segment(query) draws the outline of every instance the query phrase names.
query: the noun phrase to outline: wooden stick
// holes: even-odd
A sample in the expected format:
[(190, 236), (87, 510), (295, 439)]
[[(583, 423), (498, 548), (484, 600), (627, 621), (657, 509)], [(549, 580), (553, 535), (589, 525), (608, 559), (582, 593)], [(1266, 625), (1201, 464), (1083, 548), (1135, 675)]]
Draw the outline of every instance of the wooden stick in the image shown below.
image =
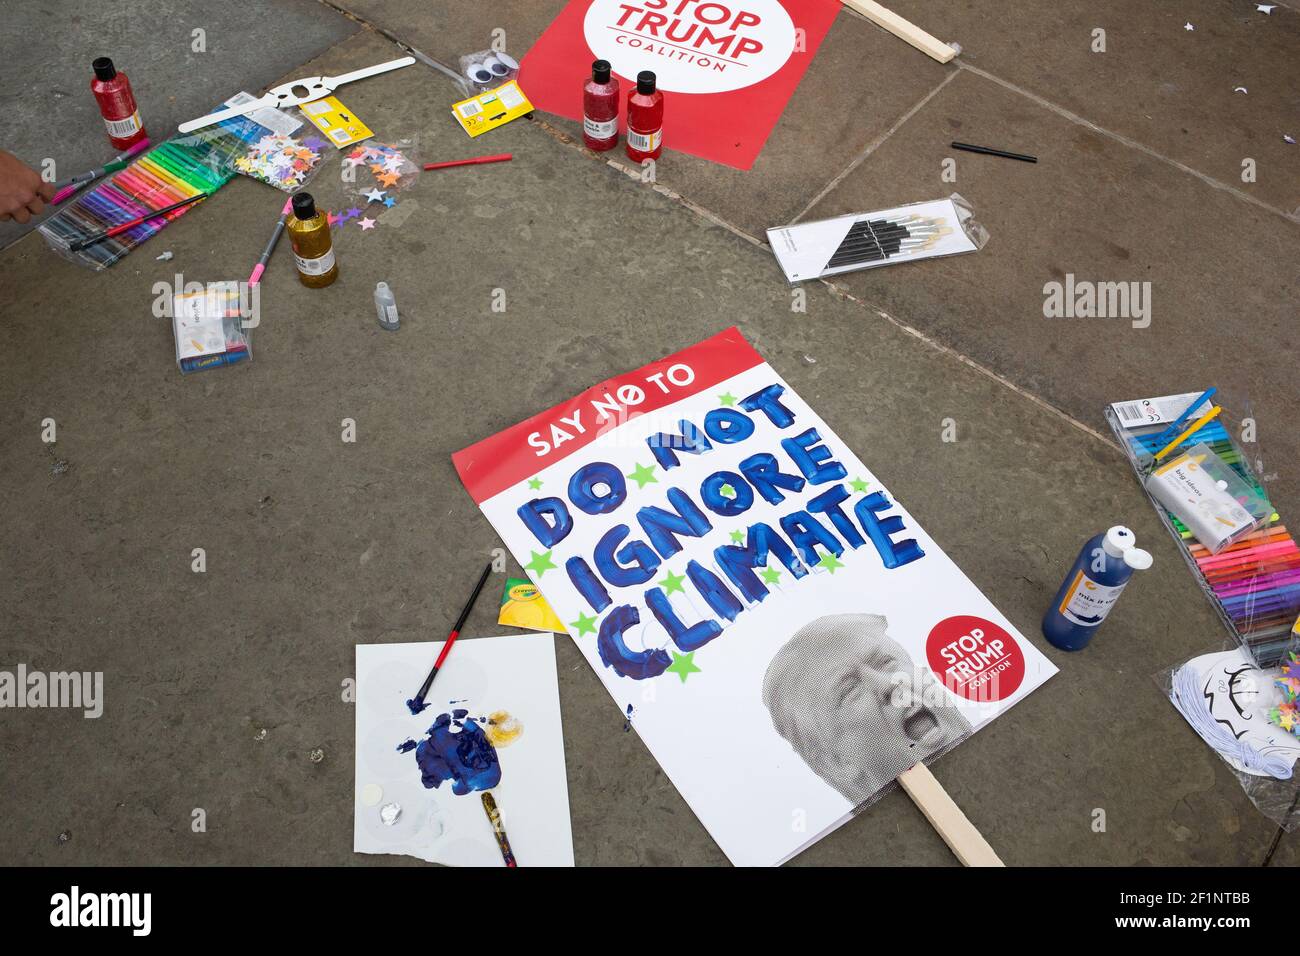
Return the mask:
[(898, 776), (898, 781), (940, 836), (964, 866), (1001, 867), (1005, 865), (982, 836), (923, 763), (918, 764)]
[(873, 0), (842, 0), (843, 5), (853, 10), (941, 63), (948, 63), (956, 54), (956, 50)]

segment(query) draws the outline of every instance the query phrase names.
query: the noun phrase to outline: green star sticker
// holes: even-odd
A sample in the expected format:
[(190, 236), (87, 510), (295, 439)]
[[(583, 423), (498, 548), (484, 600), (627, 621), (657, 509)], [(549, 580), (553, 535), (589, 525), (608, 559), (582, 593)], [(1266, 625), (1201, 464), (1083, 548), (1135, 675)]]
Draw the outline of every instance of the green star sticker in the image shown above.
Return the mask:
[(656, 466), (652, 465), (649, 466), (638, 464), (633, 472), (629, 473), (626, 477), (637, 482), (638, 488), (643, 488), (646, 484), (653, 483), (658, 483), (653, 474), (655, 470)]
[(685, 683), (689, 674), (702, 671), (693, 662), (694, 651), (684, 654), (679, 654), (675, 651), (671, 651), (673, 662), (666, 670), (678, 675), (682, 683)]
[(528, 480), (528, 486), (530, 490), (538, 490), (541, 488), (543, 483), (541, 479), (535, 477)]
[(738, 544), (745, 544), (745, 533), (740, 530), (735, 530), (730, 533), (731, 542)]
[(530, 550), (532, 560), (523, 566), (527, 569), (534, 571), (538, 577), (542, 576), (547, 569), (555, 569), (558, 567), (550, 560), (554, 550), (549, 550), (543, 554), (538, 553)]
[(569, 626), (577, 629), (573, 636), (578, 637), (588, 633), (595, 633), (596, 629), (595, 624), (598, 618), (594, 617), (589, 617), (584, 613), (580, 613), (578, 620), (570, 623)]
[(760, 575), (768, 585), (774, 585), (778, 583), (781, 576), (780, 572), (773, 568), (767, 568), (760, 572)]
[(731, 407), (735, 405), (736, 399), (730, 392), (718, 396), (721, 405)]
[(733, 486), (729, 484), (724, 484), (719, 490), (719, 494), (723, 497), (728, 499), (735, 498), (737, 493)]
[(677, 575), (670, 571), (668, 571), (666, 578), (656, 583), (664, 588), (665, 595), (674, 593), (675, 591), (684, 593), (684, 589), (682, 583), (685, 579), (685, 575)]
[(818, 566), (823, 567), (833, 574), (836, 569), (844, 567), (844, 564), (837, 559), (832, 553), (827, 552), (818, 563)]
[(854, 492), (865, 492), (870, 483), (858, 477), (850, 482)]

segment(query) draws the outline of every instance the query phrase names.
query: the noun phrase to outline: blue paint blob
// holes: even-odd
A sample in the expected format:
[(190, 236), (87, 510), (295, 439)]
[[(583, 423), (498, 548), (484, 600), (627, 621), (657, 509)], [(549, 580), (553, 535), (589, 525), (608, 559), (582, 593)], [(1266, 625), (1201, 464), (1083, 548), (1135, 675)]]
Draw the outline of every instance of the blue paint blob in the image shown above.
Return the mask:
[(739, 466), (740, 470), (762, 497), (771, 504), (777, 504), (785, 499), (779, 488), (798, 493), (803, 487), (806, 479), (798, 475), (787, 474), (780, 471), (775, 456), (766, 452), (753, 455), (743, 460)]
[(816, 550), (816, 546), (820, 545), (837, 558), (843, 554), (843, 546), (835, 536), (807, 511), (799, 510), (780, 518), (780, 526), (808, 566), (817, 565), (821, 559)]
[(632, 719), (634, 710), (633, 705), (628, 704), (626, 708), (626, 714), (625, 723), (623, 728), (625, 733), (630, 731), (632, 723)]
[(760, 411), (764, 413), (772, 424), (781, 429), (788, 427), (794, 420), (794, 415), (778, 400), (784, 391), (784, 387), (778, 384), (772, 384), (744, 398), (740, 402), (741, 407), (748, 411)]
[(924, 552), (914, 538), (896, 542), (892, 540), (891, 535), (906, 530), (901, 517), (897, 515), (880, 516), (876, 513), (893, 506), (883, 493), (875, 492), (856, 503), (854, 513), (870, 538), (886, 568), (893, 569), (923, 557)]
[(832, 452), (824, 445), (816, 428), (810, 428), (795, 437), (782, 440), (781, 445), (810, 484), (816, 485), (845, 478), (847, 473), (843, 465), (832, 459)]
[(709, 438), (722, 444), (733, 444), (743, 441), (751, 436), (756, 426), (749, 417), (734, 409), (728, 408), (719, 408), (711, 411), (706, 415), (704, 423), (705, 431)]
[(637, 652), (629, 648), (623, 640), (623, 633), (640, 622), (639, 612), (633, 605), (621, 605), (610, 612), (601, 623), (596, 644), (602, 662), (620, 676), (638, 680), (656, 677), (671, 665), (671, 659), (666, 651), (658, 647)]
[(665, 561), (683, 549), (676, 536), (701, 537), (712, 528), (707, 517), (681, 489), (674, 487), (667, 491), (667, 502), (676, 509), (676, 513), (654, 506), (642, 507), (637, 514), (637, 520), (649, 539), (650, 543)]
[(641, 584), (650, 579), (659, 566), (659, 558), (650, 547), (640, 540), (634, 540), (619, 548), (620, 543), (631, 533), (627, 524), (620, 524), (611, 528), (599, 539), (594, 550), (593, 557), (597, 568), (606, 581), (614, 587), (627, 587)]
[(587, 562), (579, 556), (573, 556), (566, 561), (565, 570), (574, 586), (582, 595), (592, 609), (599, 613), (611, 605), (612, 601), (607, 591)]
[(568, 487), (569, 498), (576, 507), (590, 515), (606, 514), (614, 510), (625, 500), (627, 493), (625, 478), (619, 469), (606, 462), (592, 462), (580, 467), (571, 477)]
[(849, 493), (843, 484), (837, 484), (825, 492), (809, 501), (807, 505), (809, 511), (824, 514), (829, 517), (834, 527), (849, 545), (855, 550), (865, 544), (865, 540), (839, 505), (849, 498)]
[(647, 606), (661, 626), (665, 629), (677, 647), (685, 652), (697, 649), (721, 634), (721, 625), (716, 621), (708, 619), (702, 620), (688, 627), (681, 619), (674, 609), (662, 588), (656, 587), (645, 592), (645, 599)]
[(418, 744), (413, 738), (409, 738), (395, 748), (398, 753), (407, 753), (417, 748)]
[(660, 467), (667, 471), (678, 466), (680, 462), (674, 451), (686, 452), (695, 456), (711, 450), (712, 446), (707, 437), (689, 421), (681, 420), (679, 424), (680, 434), (672, 435), (661, 432), (647, 438), (646, 442)]
[[(438, 788), (443, 781), (451, 781), (453, 794), (464, 795), (476, 790), (487, 790), (499, 784), (501, 777), (501, 768), (495, 748), (474, 719), (465, 719), (459, 732), (452, 733), (452, 714), (443, 713), (439, 715), (427, 732), (428, 736), (416, 746), (416, 760), (420, 770), (423, 785), (427, 788)], [(455, 711), (463, 716), (468, 711)]]
[(428, 703), (422, 699), (416, 698), (406, 700), (406, 705), (409, 711), (413, 715), (417, 715), (429, 707)]
[[(753, 504), (754, 496), (752, 489), (738, 474), (728, 471), (719, 471), (708, 476), (701, 485), (701, 499), (706, 507), (717, 514), (726, 517), (733, 517), (743, 513)], [(723, 494), (723, 489), (729, 487), (732, 492), (732, 498)]]
[(562, 500), (557, 497), (533, 499), (517, 509), (517, 513), (524, 524), (544, 548), (552, 548), (564, 540), (572, 529), (573, 523), (570, 513)]

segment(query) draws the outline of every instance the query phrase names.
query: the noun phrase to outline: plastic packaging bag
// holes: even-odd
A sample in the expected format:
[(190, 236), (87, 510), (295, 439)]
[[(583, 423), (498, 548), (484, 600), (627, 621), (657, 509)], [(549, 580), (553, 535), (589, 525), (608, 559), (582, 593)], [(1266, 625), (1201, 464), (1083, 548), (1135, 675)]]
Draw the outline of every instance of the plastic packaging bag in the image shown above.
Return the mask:
[(93, 242), (77, 252), (70, 249), (73, 243), (97, 237), (114, 227), (177, 202), (205, 193), (211, 195), (233, 177), (238, 140), (219, 130), (203, 130), (193, 134), (179, 136), (156, 145), (114, 175), (87, 188), (39, 227), (39, 232), (51, 248), (70, 261), (98, 271), (106, 269), (174, 220), (207, 201), (202, 200), (150, 219), (118, 235)]
[(1289, 832), (1300, 826), (1300, 782), (1297, 778), (1296, 762), (1300, 757), (1300, 740), (1269, 718), (1284, 696), (1277, 682), (1279, 669), (1259, 669), (1241, 647), (1208, 652), (1154, 675), (1154, 679), (1195, 732), (1225, 761), (1257, 810)]

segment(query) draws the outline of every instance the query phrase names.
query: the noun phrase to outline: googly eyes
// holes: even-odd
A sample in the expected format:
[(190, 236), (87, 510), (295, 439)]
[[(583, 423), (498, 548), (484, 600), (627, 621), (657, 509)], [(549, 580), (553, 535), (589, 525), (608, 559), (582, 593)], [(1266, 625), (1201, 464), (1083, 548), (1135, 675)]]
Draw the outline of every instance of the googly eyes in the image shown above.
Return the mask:
[(485, 84), (491, 82), (493, 76), (492, 72), (488, 69), (486, 63), (472, 64), (467, 70), (466, 74), (470, 80), (478, 84)]
[(514, 58), (503, 52), (496, 54), (496, 59), (507, 68), (507, 71), (519, 71), (519, 64)]
[(484, 61), (482, 66), (490, 72), (492, 76), (499, 78), (505, 76), (509, 73), (509, 67), (498, 58), (494, 56)]

